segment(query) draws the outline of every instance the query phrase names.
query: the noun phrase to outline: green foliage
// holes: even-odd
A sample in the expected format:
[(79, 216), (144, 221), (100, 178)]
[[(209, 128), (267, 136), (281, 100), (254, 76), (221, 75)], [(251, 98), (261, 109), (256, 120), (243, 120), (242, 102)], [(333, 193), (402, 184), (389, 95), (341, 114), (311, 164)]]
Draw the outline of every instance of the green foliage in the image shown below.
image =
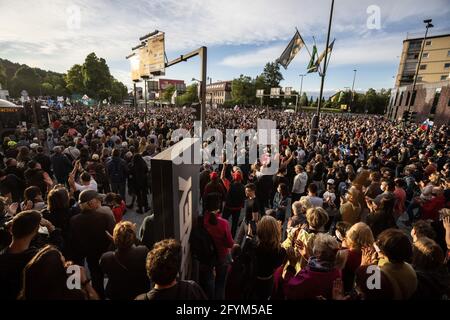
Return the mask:
[(54, 88), (52, 84), (47, 82), (43, 82), (41, 86), (42, 94), (47, 95), (52, 95), (54, 91)]
[(359, 113), (379, 114), (383, 114), (387, 105), (389, 101), (391, 90), (382, 89), (378, 92), (374, 89), (370, 87), (365, 94), (355, 93), (354, 101), (353, 105), (352, 112)]
[(101, 100), (111, 97), (113, 102), (121, 102), (127, 94), (127, 89), (125, 85), (119, 82), (111, 76), (110, 72), (105, 60), (96, 56), (94, 52), (87, 56), (83, 65), (77, 64), (68, 70), (67, 74), (62, 74), (44, 70), (37, 68), (31, 68), (26, 65), (22, 65), (8, 61), (0, 58), (0, 82), (4, 88), (9, 90), (11, 97), (19, 97), (22, 90), (26, 90), (30, 96), (48, 95), (53, 96), (66, 96), (70, 94), (77, 94), (82, 95), (86, 93), (92, 98)]
[(126, 86), (122, 83), (112, 77), (111, 78), (112, 83), (111, 96), (111, 102), (114, 103), (122, 103), (124, 99), (127, 95), (128, 94), (128, 90)]
[(97, 57), (95, 53), (90, 53), (86, 58), (81, 70), (83, 78), (83, 84), (86, 90), (88, 96), (95, 99), (102, 100), (109, 97), (111, 92), (112, 86), (112, 77), (110, 73), (109, 68), (106, 63), (105, 59)]
[(165, 90), (164, 90), (162, 95), (163, 101), (170, 102), (171, 102), (172, 95), (173, 95), (176, 89), (177, 88), (173, 85), (168, 85), (170, 86), (167, 86)]
[(308, 106), (309, 104), (309, 102), (307, 96), (305, 92), (304, 91), (301, 97), (300, 96), (299, 105), (302, 106)]
[(67, 88), (70, 92), (72, 94), (79, 93), (77, 94), (82, 94), (85, 90), (83, 82), (82, 67), (81, 65), (77, 64), (75, 64), (72, 68), (68, 70), (67, 74), (65, 75), (65, 79), (67, 84)]
[(20, 92), (23, 90), (26, 90), (30, 96), (36, 96), (40, 94), (40, 85), (41, 79), (36, 70), (25, 65), (22, 65), (16, 72), (11, 82), (11, 89), (13, 96), (20, 96)]
[(241, 74), (239, 78), (233, 80), (231, 85), (232, 89), (232, 98), (235, 104), (246, 105), (254, 104), (256, 101), (256, 93), (255, 80), (248, 76), (245, 76)]
[(0, 64), (0, 83), (1, 87), (6, 88), (7, 82), (7, 78), (6, 71), (2, 64)]
[(270, 62), (265, 65), (264, 72), (260, 75), (264, 78), (264, 83), (266, 87), (271, 88), (278, 87), (280, 83), (284, 79), (280, 71), (280, 68), (278, 63), (274, 62)]
[(186, 87), (186, 92), (183, 94), (177, 97), (176, 102), (176, 104), (181, 106), (185, 105), (189, 105), (193, 103), (199, 102), (198, 93), (198, 85), (195, 83)]

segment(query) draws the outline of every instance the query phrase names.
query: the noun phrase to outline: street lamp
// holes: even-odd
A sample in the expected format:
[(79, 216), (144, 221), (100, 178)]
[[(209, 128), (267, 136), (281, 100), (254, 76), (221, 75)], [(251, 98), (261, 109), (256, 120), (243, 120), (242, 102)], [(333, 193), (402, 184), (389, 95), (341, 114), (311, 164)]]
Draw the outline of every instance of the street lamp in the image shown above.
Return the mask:
[[(300, 106), (300, 111), (302, 107), (301, 102), (302, 93), (303, 79), (307, 74), (302, 74), (298, 75), (301, 77), (301, 84), (299, 96)], [(297, 110), (296, 111), (297, 113)]]
[(412, 89), (412, 93), (410, 101), (408, 103), (408, 107), (407, 111), (410, 112), (411, 107), (415, 101), (415, 98), (416, 94), (415, 89), (417, 81), (418, 73), (419, 71), (422, 58), (424, 47), (425, 46), (428, 32), (428, 29), (433, 27), (435, 26), (431, 23), (433, 19), (427, 19), (423, 21), (426, 25), (426, 29), (424, 38), (422, 43), (421, 50), (419, 55), (419, 59), (414, 77), (413, 85)]
[(354, 71), (353, 69), (354, 73), (352, 88), (352, 92), (350, 106), (350, 113), (353, 109), (354, 95), (355, 95), (354, 91), (354, 87), (355, 83), (356, 75), (357, 70), (355, 68)]

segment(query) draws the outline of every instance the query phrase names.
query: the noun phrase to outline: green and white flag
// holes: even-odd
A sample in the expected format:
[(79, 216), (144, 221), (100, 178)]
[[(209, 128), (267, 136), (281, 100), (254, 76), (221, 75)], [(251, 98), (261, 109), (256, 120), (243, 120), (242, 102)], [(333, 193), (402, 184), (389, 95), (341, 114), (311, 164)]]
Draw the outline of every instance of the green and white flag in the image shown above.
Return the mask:
[(317, 72), (317, 67), (315, 66), (315, 62), (317, 54), (317, 48), (315, 44), (313, 47), (310, 61), (307, 67), (307, 72), (309, 73), (313, 72)]
[[(324, 50), (318, 58), (316, 62), (314, 64), (313, 71), (310, 72), (317, 72), (320, 65), (325, 56), (325, 54), (326, 50)], [(334, 39), (330, 45), (329, 44), (328, 51), (328, 55), (330, 54), (333, 48), (335, 40)], [(328, 61), (327, 62), (328, 64)]]

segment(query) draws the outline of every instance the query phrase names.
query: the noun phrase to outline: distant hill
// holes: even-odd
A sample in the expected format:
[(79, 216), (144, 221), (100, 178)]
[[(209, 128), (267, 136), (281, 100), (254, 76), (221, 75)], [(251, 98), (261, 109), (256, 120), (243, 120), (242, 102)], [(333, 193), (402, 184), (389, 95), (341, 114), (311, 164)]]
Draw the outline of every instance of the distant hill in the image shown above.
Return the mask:
[(108, 99), (114, 103), (120, 103), (127, 95), (127, 87), (112, 76), (105, 59), (97, 57), (95, 53), (90, 53), (86, 58), (83, 64), (76, 64), (64, 74), (31, 67), (25, 64), (14, 63), (8, 60), (0, 58), (0, 84), (2, 84), (3, 88), (8, 90), (11, 98), (19, 98), (21, 94), (22, 90), (26, 90), (31, 97), (49, 97), (79, 95), (87, 94), (96, 100), (101, 100)]
[[(3, 71), (6, 78), (2, 82), (3, 88), (10, 90), (10, 96), (15, 97), (20, 96), (20, 92), (25, 88), (20, 88), (21, 84), (17, 83), (14, 83), (13, 79), (19, 69), (33, 70), (37, 76), (34, 80), (38, 81), (31, 87), (31, 91), (37, 90), (34, 92), (30, 92), (30, 94), (64, 95), (66, 93), (64, 75), (60, 73), (45, 70), (38, 68), (32, 68), (25, 64), (14, 63), (6, 59), (0, 58), (0, 74)], [(47, 83), (52, 86), (52, 92), (42, 92), (42, 84)]]

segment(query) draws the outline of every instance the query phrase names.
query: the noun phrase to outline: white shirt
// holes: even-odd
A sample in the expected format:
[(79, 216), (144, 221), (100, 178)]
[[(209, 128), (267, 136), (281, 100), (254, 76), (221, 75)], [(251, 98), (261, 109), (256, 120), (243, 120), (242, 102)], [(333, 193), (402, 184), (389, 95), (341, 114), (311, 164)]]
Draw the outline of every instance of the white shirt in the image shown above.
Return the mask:
[(319, 197), (315, 196), (314, 197), (308, 196), (306, 196), (301, 198), (304, 198), (309, 199), (311, 203), (314, 207), (323, 207), (323, 199)]
[(299, 162), (302, 162), (306, 156), (306, 154), (304, 150), (303, 149), (299, 149), (298, 151), (297, 149), (297, 158)]
[(77, 192), (78, 191), (91, 190), (98, 191), (97, 182), (93, 179), (91, 179), (89, 185), (81, 185), (75, 182), (75, 187)]
[(302, 172), (298, 174), (294, 177), (292, 192), (293, 193), (300, 194), (304, 193), (306, 185), (307, 185), (308, 176), (306, 172)]

